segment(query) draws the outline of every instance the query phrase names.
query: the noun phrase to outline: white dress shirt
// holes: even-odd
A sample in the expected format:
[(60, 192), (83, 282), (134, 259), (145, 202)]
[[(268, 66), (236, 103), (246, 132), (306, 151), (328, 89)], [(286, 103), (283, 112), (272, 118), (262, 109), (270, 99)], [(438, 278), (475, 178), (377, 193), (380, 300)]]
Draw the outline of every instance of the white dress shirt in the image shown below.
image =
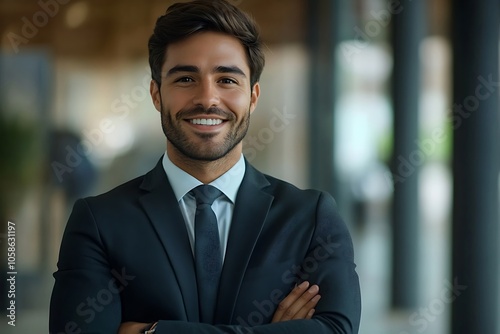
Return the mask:
[[(224, 260), (226, 250), (229, 232), (237, 194), (245, 173), (245, 162), (242, 154), (240, 159), (233, 167), (210, 184), (218, 189), (224, 194), (215, 200), (211, 207), (217, 218), (221, 245), (222, 257)], [(195, 233), (195, 222), (196, 202), (195, 197), (189, 193), (194, 187), (204, 184), (197, 179), (184, 171), (172, 163), (168, 156), (167, 152), (164, 153), (162, 163), (168, 179), (176, 197), (185, 222), (191, 247), (194, 255)]]

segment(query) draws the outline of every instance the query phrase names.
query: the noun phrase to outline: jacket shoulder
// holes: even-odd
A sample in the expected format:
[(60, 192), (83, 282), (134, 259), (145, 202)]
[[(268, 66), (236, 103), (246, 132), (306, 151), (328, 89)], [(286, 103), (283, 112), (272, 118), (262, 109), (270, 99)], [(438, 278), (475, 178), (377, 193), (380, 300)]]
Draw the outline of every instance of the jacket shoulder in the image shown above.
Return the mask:
[(276, 197), (278, 198), (283, 197), (292, 197), (297, 198), (303, 200), (310, 200), (314, 199), (318, 201), (321, 198), (327, 201), (331, 201), (335, 204), (335, 201), (329, 193), (325, 191), (314, 189), (302, 189), (291, 183), (266, 174), (263, 174), (266, 179), (269, 183), (269, 187), (266, 189)]
[(121, 219), (125, 216), (130, 216), (139, 209), (139, 198), (146, 192), (140, 187), (144, 182), (145, 174), (121, 184), (103, 193), (93, 196), (89, 196), (76, 201), (73, 208), (73, 213), (78, 207), (83, 208), (87, 208), (92, 214), (95, 219), (101, 221), (113, 221)]
[(144, 180), (145, 175), (142, 175), (119, 185), (114, 188), (103, 193), (95, 196), (90, 196), (85, 198), (86, 201), (90, 203), (122, 201), (125, 199), (129, 199), (137, 197), (142, 192), (140, 187)]

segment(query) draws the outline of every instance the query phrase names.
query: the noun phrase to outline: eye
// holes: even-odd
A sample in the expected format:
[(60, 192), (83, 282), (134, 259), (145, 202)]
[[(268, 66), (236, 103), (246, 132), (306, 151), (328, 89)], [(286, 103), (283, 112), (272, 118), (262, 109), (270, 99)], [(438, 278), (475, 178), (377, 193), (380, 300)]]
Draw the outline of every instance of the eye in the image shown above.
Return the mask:
[(233, 80), (235, 79), (227, 78), (223, 78), (219, 80), (220, 83), (225, 84), (237, 84), (237, 81)]
[(176, 83), (190, 83), (195, 81), (192, 78), (188, 77), (181, 77), (175, 80)]

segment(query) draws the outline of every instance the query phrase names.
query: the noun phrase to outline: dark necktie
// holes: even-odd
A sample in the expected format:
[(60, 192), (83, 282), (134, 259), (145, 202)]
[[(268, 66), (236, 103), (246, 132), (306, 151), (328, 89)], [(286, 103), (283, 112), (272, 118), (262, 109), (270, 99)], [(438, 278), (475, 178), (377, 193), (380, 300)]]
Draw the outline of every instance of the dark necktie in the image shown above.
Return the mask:
[(200, 317), (201, 322), (208, 323), (213, 323), (220, 274), (222, 266), (222, 258), (217, 219), (211, 207), (214, 200), (223, 194), (216, 188), (209, 185), (202, 185), (193, 189), (192, 192), (196, 199), (197, 206), (195, 218), (195, 253), (196, 273), (198, 290)]

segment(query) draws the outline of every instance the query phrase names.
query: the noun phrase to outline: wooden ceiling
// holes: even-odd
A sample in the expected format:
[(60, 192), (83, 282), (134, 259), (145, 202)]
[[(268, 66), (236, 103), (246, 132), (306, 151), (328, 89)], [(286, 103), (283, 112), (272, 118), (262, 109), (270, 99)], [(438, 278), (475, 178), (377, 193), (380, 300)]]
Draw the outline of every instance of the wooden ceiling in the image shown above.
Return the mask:
[[(106, 57), (114, 56), (118, 57), (137, 58), (147, 56), (147, 41), (152, 32), (156, 20), (173, 1), (157, 0), (142, 1), (132, 0), (44, 0), (40, 2), (53, 4), (44, 9), (38, 1), (0, 0), (0, 33), (2, 37), (2, 50), (15, 50), (12, 40), (21, 37), (17, 41), (19, 49), (31, 47), (47, 47), (54, 54), (61, 57), (81, 58)], [(302, 0), (230, 0), (255, 18), (261, 28), (264, 41), (269, 44), (295, 42), (303, 42), (305, 33), (305, 22), (306, 2)], [(35, 26), (35, 33), (25, 27), (31, 23), (37, 23), (40, 27)], [(80, 21), (83, 16), (83, 20), (77, 27), (70, 27)]]

